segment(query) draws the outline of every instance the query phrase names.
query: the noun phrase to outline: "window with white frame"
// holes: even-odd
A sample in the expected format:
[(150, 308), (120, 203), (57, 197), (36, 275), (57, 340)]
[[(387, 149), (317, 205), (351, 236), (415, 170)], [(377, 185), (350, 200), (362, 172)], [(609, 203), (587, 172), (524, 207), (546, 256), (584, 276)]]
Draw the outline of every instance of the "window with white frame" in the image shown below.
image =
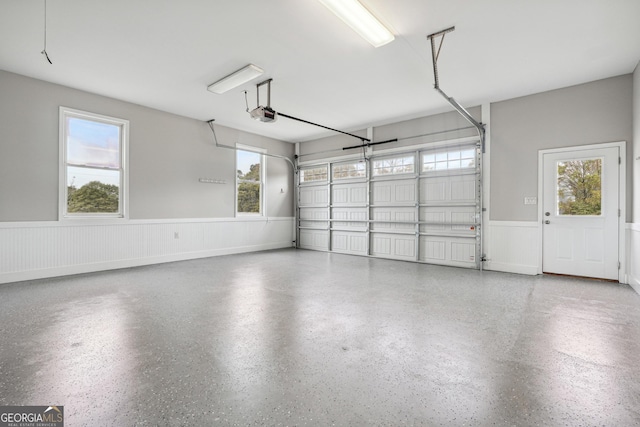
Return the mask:
[(476, 148), (468, 146), (466, 147), (449, 148), (441, 151), (432, 151), (422, 153), (422, 172), (443, 171), (450, 170), (471, 169), (476, 167)]
[(353, 162), (351, 163), (346, 163), (336, 164), (332, 165), (332, 178), (335, 179), (356, 178), (361, 177), (366, 177), (366, 162)]
[(415, 167), (415, 156), (411, 155), (410, 156), (406, 156), (374, 160), (372, 164), (372, 172), (373, 176), (390, 175), (410, 173), (414, 173)]
[(122, 218), (126, 217), (126, 157), (129, 122), (125, 120), (67, 108), (60, 107), (60, 152), (61, 156), (60, 195), (61, 215), (66, 218), (93, 217)]
[(248, 214), (259, 215), (263, 215), (264, 211), (264, 155), (256, 151), (256, 148), (238, 146), (239, 148), (236, 152), (236, 167), (237, 171), (236, 186), (236, 212), (240, 215)]
[(328, 176), (327, 166), (318, 166), (318, 167), (303, 169), (300, 170), (300, 183), (312, 182), (319, 181), (326, 181)]

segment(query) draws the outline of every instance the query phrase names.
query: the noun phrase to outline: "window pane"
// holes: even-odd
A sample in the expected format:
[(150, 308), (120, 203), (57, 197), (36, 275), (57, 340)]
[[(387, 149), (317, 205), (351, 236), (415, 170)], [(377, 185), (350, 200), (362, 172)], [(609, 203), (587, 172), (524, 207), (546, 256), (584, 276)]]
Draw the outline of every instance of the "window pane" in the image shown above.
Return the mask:
[(67, 117), (67, 164), (112, 168), (116, 169), (120, 168), (120, 126), (94, 121), (81, 119), (76, 117)]
[(473, 149), (469, 150), (465, 150), (461, 152), (461, 158), (466, 159), (470, 159), (475, 158), (475, 150), (471, 150)]
[(332, 175), (334, 179), (341, 178), (345, 178), (366, 177), (366, 164), (363, 162), (359, 162), (355, 163), (343, 164), (332, 165)]
[(602, 159), (588, 159), (586, 160), (575, 160), (560, 162), (557, 163), (557, 211), (558, 215), (601, 215), (601, 183)]
[(460, 151), (454, 151), (448, 153), (448, 159), (451, 160), (456, 160), (461, 158), (461, 154)]
[(459, 169), (461, 166), (460, 160), (449, 160), (447, 168), (450, 169)]
[(375, 160), (373, 163), (373, 175), (375, 176), (379, 175), (392, 174), (413, 173), (414, 169), (414, 156), (408, 156), (406, 157), (389, 159)]
[(445, 152), (443, 153), (437, 153), (435, 154), (436, 158), (436, 161), (446, 161), (447, 159), (447, 153)]
[(120, 175), (120, 171), (75, 167), (67, 167), (67, 213), (119, 213), (119, 197)]
[(237, 208), (238, 213), (260, 213), (260, 182), (240, 182), (238, 185)]
[(475, 168), (476, 158), (476, 150), (473, 148), (450, 148), (449, 151), (431, 152), (422, 153), (422, 172), (453, 170), (467, 169), (470, 168)]
[(427, 171), (431, 171), (435, 169), (435, 162), (430, 162), (432, 163), (427, 163), (423, 164), (423, 166), (422, 170), (426, 172)]
[(475, 158), (470, 158), (472, 159), (466, 159), (462, 160), (462, 167), (465, 168), (474, 168), (475, 166)]
[(327, 181), (327, 166), (317, 168), (300, 170), (300, 182), (323, 181)]
[(237, 153), (237, 172), (238, 178), (242, 180), (256, 181), (260, 182), (261, 178), (260, 168), (261, 164), (261, 155), (262, 154), (238, 150)]
[(445, 161), (441, 161), (443, 162), (437, 162), (436, 165), (436, 170), (446, 170), (447, 168), (447, 162)]
[(237, 177), (237, 195), (236, 206), (238, 214), (262, 214), (262, 194), (264, 174), (263, 167), (263, 154), (241, 150), (236, 150)]
[(434, 163), (435, 161), (435, 155), (433, 154), (423, 154), (423, 163)]

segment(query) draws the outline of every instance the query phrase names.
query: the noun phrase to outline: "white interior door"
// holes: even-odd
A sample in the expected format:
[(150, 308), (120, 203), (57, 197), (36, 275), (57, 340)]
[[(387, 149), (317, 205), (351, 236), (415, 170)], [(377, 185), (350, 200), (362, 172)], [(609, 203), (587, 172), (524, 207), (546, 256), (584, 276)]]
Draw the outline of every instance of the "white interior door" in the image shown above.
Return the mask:
[(619, 147), (604, 148), (550, 153), (543, 154), (543, 272), (554, 273), (617, 280), (618, 276), (619, 168)]

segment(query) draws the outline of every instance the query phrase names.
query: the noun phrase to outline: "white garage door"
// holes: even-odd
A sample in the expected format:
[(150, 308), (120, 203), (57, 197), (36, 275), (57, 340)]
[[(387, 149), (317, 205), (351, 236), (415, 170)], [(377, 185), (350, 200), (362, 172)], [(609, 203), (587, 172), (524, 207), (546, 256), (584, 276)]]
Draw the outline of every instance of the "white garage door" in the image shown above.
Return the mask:
[(419, 262), (475, 268), (480, 267), (481, 155), (478, 143), (473, 142), (462, 145), (452, 145), (414, 151), (372, 156), (365, 160), (328, 161), (324, 163), (307, 164), (300, 167), (298, 191), (298, 246), (302, 248)]

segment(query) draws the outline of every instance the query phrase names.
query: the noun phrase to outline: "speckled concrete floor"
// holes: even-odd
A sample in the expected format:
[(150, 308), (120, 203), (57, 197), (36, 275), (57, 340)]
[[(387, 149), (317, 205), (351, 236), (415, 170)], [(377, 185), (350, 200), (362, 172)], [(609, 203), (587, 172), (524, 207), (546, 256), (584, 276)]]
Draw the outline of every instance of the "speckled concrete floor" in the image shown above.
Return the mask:
[(0, 405), (65, 405), (66, 426), (343, 425), (474, 425), (625, 426), (640, 425), (640, 296), (624, 285), (555, 277), (533, 277), (467, 270), (306, 251), (284, 250), (198, 260), (0, 286)]

